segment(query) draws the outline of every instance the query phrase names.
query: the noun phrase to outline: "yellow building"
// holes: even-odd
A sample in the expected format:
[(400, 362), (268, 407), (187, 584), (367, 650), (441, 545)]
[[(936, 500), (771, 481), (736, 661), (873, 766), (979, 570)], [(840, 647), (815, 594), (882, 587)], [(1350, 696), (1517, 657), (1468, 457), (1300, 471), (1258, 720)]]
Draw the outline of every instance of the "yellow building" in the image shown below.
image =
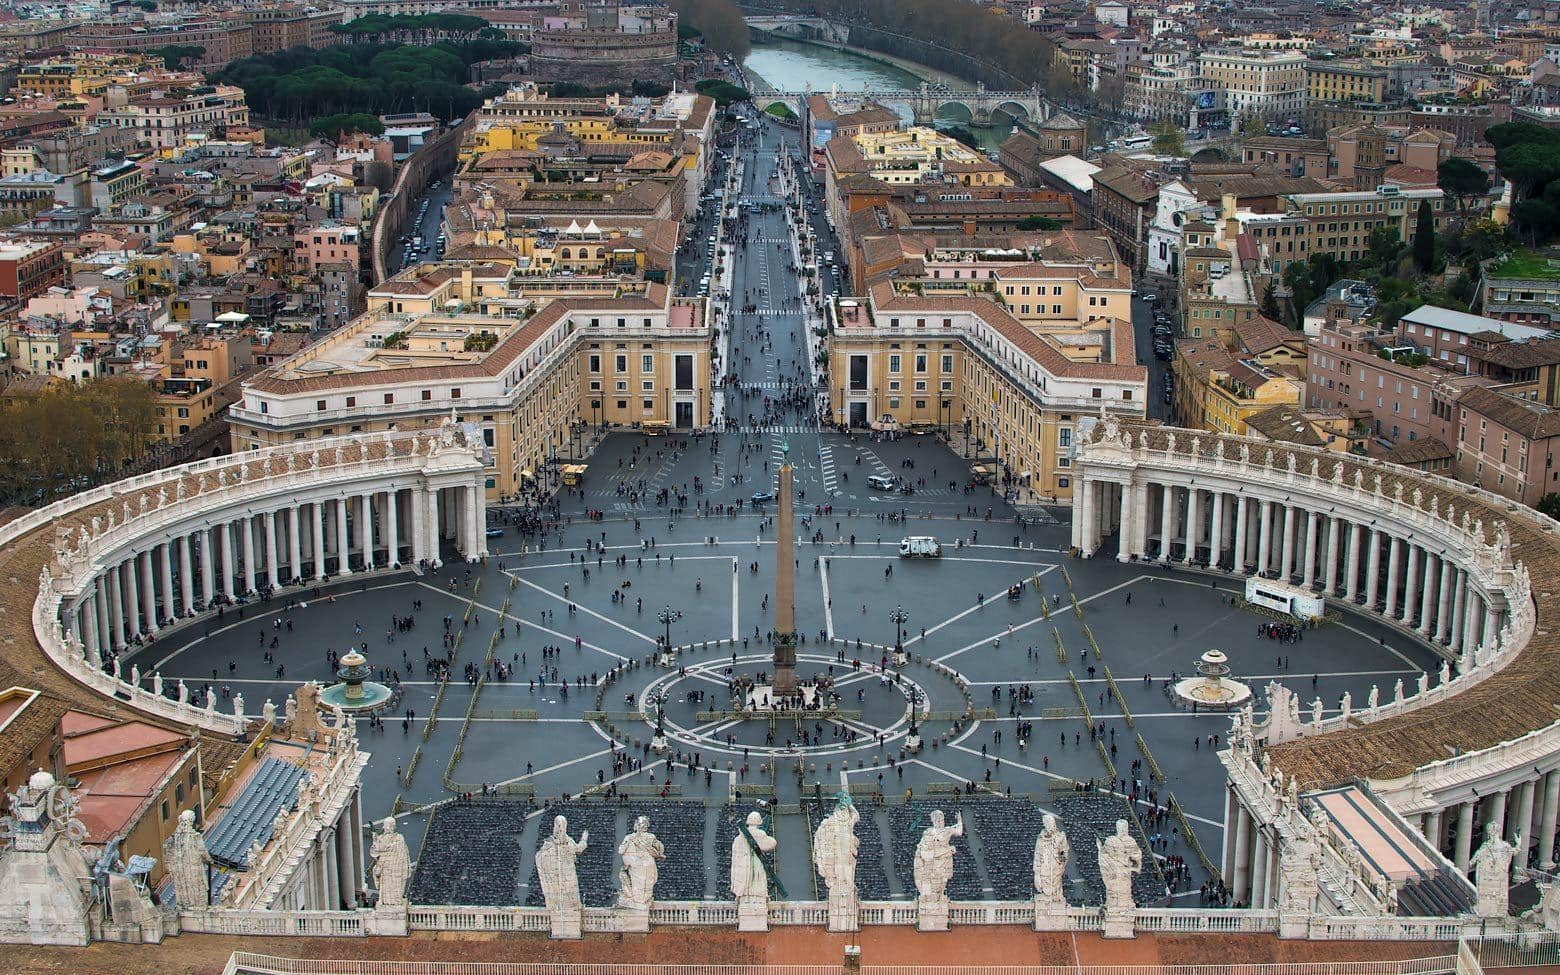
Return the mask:
[(1254, 414), (1279, 406), (1301, 407), (1305, 383), (1298, 376), (1264, 364), (1257, 356), (1240, 358), (1215, 339), (1180, 343), (1174, 366), (1176, 420), (1184, 426), (1237, 435), (1247, 435), (1247, 419)]
[(1080, 421), (1105, 409), (1133, 418), (1145, 415), (1147, 371), (1137, 363), (1129, 323), (1095, 323), (1094, 332), (1109, 337), (1092, 347), (1091, 358), (1074, 358), (1050, 333), (1043, 335), (1016, 319), (994, 295), (918, 293), (882, 281), (863, 301), (842, 300), (830, 307), (829, 384), (834, 424), (853, 427), (939, 428), (954, 438), (965, 437), (999, 483), (1050, 498), (1071, 497), (1072, 443)]
[(75, 54), (26, 65), (19, 70), (15, 86), (20, 92), (61, 97), (100, 95), (112, 85), (131, 82), (144, 73), (163, 70), (164, 64), (160, 58), (134, 54), (95, 53), (90, 55)]
[(478, 427), (489, 450), (487, 486), (492, 497), (514, 495), (529, 485), (549, 462), (584, 455), (590, 429), (652, 425), (691, 431), (712, 422), (710, 342), (713, 333), (704, 299), (675, 299), (665, 286), (650, 284), (631, 294), (557, 298), (546, 303), (507, 287), (507, 276), (499, 268), (424, 268), (373, 290), (367, 314), (244, 384), (242, 399), (229, 412), (235, 451), (309, 438), (436, 425), (454, 413)]
[(1380, 103), (1385, 101), (1387, 89), (1387, 72), (1384, 67), (1364, 61), (1343, 60), (1339, 61), (1308, 61), (1304, 67), (1308, 102), (1365, 102)]
[(853, 136), (842, 135), (832, 138), (827, 146), (831, 183), (848, 174), (865, 174), (880, 182), (891, 185), (915, 184), (931, 180), (969, 186), (1012, 186), (1011, 177), (1002, 167), (956, 140), (927, 127), (913, 126), (902, 131), (861, 133)]

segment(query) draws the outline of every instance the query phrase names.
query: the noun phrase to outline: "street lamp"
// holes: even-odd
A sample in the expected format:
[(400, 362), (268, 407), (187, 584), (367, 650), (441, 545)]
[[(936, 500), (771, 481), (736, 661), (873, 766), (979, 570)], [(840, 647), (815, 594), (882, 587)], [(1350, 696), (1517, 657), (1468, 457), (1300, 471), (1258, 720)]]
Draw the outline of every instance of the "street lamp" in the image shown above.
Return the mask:
[(671, 651), (670, 634), (670, 628), (673, 623), (679, 621), (682, 617), (682, 612), (667, 606), (656, 615), (658, 620), (665, 628), (663, 651)]
[(903, 653), (902, 643), (903, 625), (910, 620), (910, 614), (900, 606), (889, 612), (889, 619), (896, 625), (896, 639), (894, 651), (898, 655)]

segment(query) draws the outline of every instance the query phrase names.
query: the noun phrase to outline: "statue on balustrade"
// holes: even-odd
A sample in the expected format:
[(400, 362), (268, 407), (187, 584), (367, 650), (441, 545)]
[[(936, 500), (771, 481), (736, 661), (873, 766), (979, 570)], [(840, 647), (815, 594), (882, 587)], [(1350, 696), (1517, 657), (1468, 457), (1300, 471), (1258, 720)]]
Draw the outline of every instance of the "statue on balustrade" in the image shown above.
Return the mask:
[(1130, 834), (1125, 819), (1118, 819), (1113, 834), (1102, 842), (1097, 840), (1099, 866), (1102, 880), (1106, 889), (1105, 910), (1107, 914), (1128, 914), (1136, 908), (1132, 890), (1133, 876), (1143, 870), (1143, 854), (1138, 843)]
[(407, 845), (404, 838), (396, 830), (396, 823), (393, 817), (386, 817), (380, 823), (379, 832), (374, 836), (369, 855), (374, 859), (371, 875), (378, 892), (378, 908), (404, 909), (406, 905), (406, 887), (410, 874), (410, 863)]
[(777, 848), (777, 840), (763, 829), (763, 816), (756, 810), (747, 815), (744, 827), (739, 828), (732, 841), (730, 872), (730, 886), (738, 905), (738, 930), (768, 930), (769, 875), (762, 855), (771, 853)]
[(940, 930), (947, 928), (948, 906), (946, 887), (953, 875), (955, 852), (952, 839), (965, 835), (961, 813), (953, 826), (946, 826), (943, 811), (937, 810), (930, 814), (931, 825), (924, 831), (915, 851), (913, 863), (913, 876), (918, 894), (918, 912), (919, 926), (924, 930)]
[(1047, 813), (1043, 819), (1043, 829), (1036, 839), (1033, 861), (1033, 877), (1036, 907), (1050, 909), (1061, 909), (1066, 907), (1065, 892), (1065, 877), (1070, 848), (1070, 843), (1065, 833), (1058, 827), (1055, 815)]
[(1475, 910), (1479, 916), (1489, 918), (1504, 917), (1508, 914), (1511, 865), (1516, 852), (1515, 847), (1500, 836), (1500, 823), (1491, 821), (1486, 828), (1486, 840), (1473, 855), (1469, 865), (1474, 875), (1477, 894)]
[(849, 795), (842, 793), (834, 811), (815, 830), (813, 849), (814, 866), (828, 888), (831, 930), (857, 930), (859, 926), (859, 902), (857, 896), (855, 877), (859, 840), (853, 832), (860, 816)]
[(1282, 911), (1300, 914), (1310, 914), (1318, 892), (1321, 861), (1321, 850), (1317, 841), (1308, 835), (1297, 833), (1284, 843), (1279, 862), (1279, 871), (1281, 888), (1280, 907)]
[(552, 916), (552, 936), (558, 938), (577, 938), (581, 936), (582, 901), (579, 889), (576, 862), (579, 855), (585, 852), (588, 842), (588, 830), (583, 832), (577, 842), (567, 835), (567, 819), (561, 815), (555, 817), (551, 834), (544, 839), (536, 854), (536, 866), (545, 904)]
[(649, 818), (640, 815), (634, 822), (633, 829), (623, 840), (618, 850), (621, 860), (619, 906), (647, 914), (654, 900), (654, 886), (658, 878), (659, 861), (665, 858), (665, 847), (649, 829)]
[(196, 813), (191, 809), (181, 812), (175, 831), (163, 844), (164, 863), (168, 872), (172, 877), (177, 904), (183, 909), (203, 909), (210, 904), (210, 878), (209, 865), (212, 859), (206, 847), (202, 833), (195, 826)]

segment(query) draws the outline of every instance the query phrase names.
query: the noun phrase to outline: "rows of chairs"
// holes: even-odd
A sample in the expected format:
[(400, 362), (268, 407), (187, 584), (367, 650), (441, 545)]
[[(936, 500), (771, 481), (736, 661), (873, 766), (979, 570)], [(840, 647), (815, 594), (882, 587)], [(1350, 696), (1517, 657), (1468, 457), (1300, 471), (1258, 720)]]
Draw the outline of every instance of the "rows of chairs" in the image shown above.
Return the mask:
[(1075, 897), (1068, 897), (1073, 903), (1100, 904), (1104, 901), (1105, 890), (1100, 875), (1096, 843), (1113, 834), (1117, 819), (1125, 819), (1143, 851), (1145, 863), (1144, 870), (1134, 876), (1133, 889), (1135, 901), (1140, 905), (1161, 903), (1167, 895), (1148, 859), (1153, 855), (1122, 797), (1102, 792), (1082, 792), (1052, 797), (1064, 830), (1069, 838), (1071, 850), (1069, 876), (1075, 876)]
[[(565, 802), (549, 805), (539, 823), (537, 846), (551, 831), (555, 815), (567, 817), (569, 835), (578, 841), (581, 832), (589, 830), (590, 835), (586, 851), (577, 858), (576, 867), (582, 901), (588, 907), (606, 907), (615, 903), (618, 886), (616, 872), (616, 852), (619, 830), (620, 809), (619, 805), (587, 802)], [(544, 905), (543, 892), (534, 866), (534, 849), (526, 852), (532, 864), (525, 904), (532, 906)]]
[(535, 808), (522, 801), (486, 798), (478, 800), (459, 800), (436, 809), (429, 821), (425, 841), (411, 885), (411, 903), (435, 905), (511, 905), (516, 903), (519, 873), (524, 851), (521, 844), (526, 814)]

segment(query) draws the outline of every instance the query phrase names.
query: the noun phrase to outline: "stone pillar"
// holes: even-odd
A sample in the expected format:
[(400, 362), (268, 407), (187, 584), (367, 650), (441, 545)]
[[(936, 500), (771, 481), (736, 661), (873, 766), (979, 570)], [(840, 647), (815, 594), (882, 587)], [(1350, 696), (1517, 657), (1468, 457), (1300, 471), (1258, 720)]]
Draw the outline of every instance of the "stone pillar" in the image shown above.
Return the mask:
[(178, 594), (174, 586), (172, 567), (175, 544), (171, 541), (166, 541), (156, 546), (156, 559), (159, 576), (158, 594), (159, 598), (158, 603), (162, 611), (162, 616), (171, 622), (179, 617)]
[(351, 574), (350, 563), (350, 552), (348, 520), (348, 505), (346, 497), (335, 499), (335, 514), (337, 539), (338, 574), (346, 576)]
[(1450, 625), (1446, 643), (1452, 651), (1460, 651), (1463, 644), (1464, 616), (1467, 600), (1467, 573), (1463, 568), (1453, 566), (1453, 578)]
[(177, 540), (177, 548), (180, 567), (180, 579), (181, 613), (187, 615), (193, 612), (194, 606), (194, 583), (190, 545), (190, 540), (188, 534), (181, 534)]
[(1250, 892), (1252, 829), (1252, 820), (1249, 812), (1241, 805), (1237, 825), (1235, 847), (1235, 867), (1231, 887), (1231, 896), (1236, 902), (1245, 900)]
[(1096, 499), (1098, 484), (1093, 478), (1085, 477), (1082, 482), (1075, 485), (1076, 501), (1072, 535), (1074, 547), (1085, 557), (1092, 555), (1097, 544), (1096, 507)]
[(216, 593), (217, 573), (212, 555), (211, 542), (211, 527), (203, 526), (199, 531), (199, 549), (202, 595), (204, 606), (209, 610)]
[(1243, 495), (1236, 495), (1236, 552), (1234, 552), (1234, 571), (1241, 576), (1246, 572), (1246, 548), (1250, 548), (1250, 542), (1246, 536), (1246, 532), (1251, 522), (1251, 499)]
[(1360, 566), (1364, 527), (1359, 522), (1351, 522), (1350, 527), (1350, 539), (1348, 547), (1345, 586), (1345, 599), (1351, 602), (1357, 601), (1359, 588)]
[(427, 557), (426, 545), (427, 541), (427, 534), (425, 514), (426, 502), (426, 492), (417, 487), (413, 487), (409, 494), (411, 513), (411, 557), (415, 565)]
[(1212, 492), (1210, 532), (1210, 565), (1216, 569), (1222, 569), (1225, 563), (1223, 555), (1225, 511), (1224, 506), (1225, 494), (1221, 491)]
[(1289, 583), (1295, 567), (1296, 531), (1296, 505), (1286, 503), (1283, 507), (1283, 531), (1281, 555), (1280, 578), (1285, 584)]
[(1452, 638), (1452, 622), (1457, 570), (1455, 566), (1449, 559), (1443, 557), (1438, 559), (1440, 566), (1440, 582), (1437, 600), (1437, 617), (1435, 640), (1443, 644), (1449, 644)]
[(1473, 836), (1473, 818), (1474, 810), (1472, 800), (1459, 805), (1454, 857), (1454, 863), (1460, 871), (1467, 872), (1471, 855)]
[(1340, 535), (1343, 529), (1342, 517), (1336, 515), (1327, 520), (1326, 541), (1326, 554), (1323, 566), (1323, 592), (1330, 597), (1338, 595), (1339, 545)]
[(156, 587), (152, 563), (152, 554), (149, 549), (138, 553), (136, 558), (141, 612), (144, 616), (142, 632), (149, 637), (158, 631)]
[(1516, 844), (1518, 851), (1518, 864), (1525, 867), (1528, 862), (1528, 853), (1531, 848), (1533, 839), (1533, 817), (1536, 781), (1528, 780), (1519, 786), (1517, 792), (1517, 809), (1515, 819), (1508, 823), (1508, 840)]
[(1380, 550), (1383, 533), (1375, 529), (1370, 529), (1366, 570), (1366, 591), (1365, 606), (1369, 611), (1374, 611), (1380, 592)]
[(1255, 831), (1253, 866), (1252, 894), (1250, 903), (1253, 908), (1262, 909), (1267, 908), (1269, 852), (1269, 842), (1266, 834), (1259, 826)]
[(1417, 546), (1405, 540), (1404, 544), (1406, 561), (1404, 586), (1400, 619), (1406, 625), (1413, 625), (1416, 619), (1417, 604), (1422, 600), (1423, 591), (1419, 584), (1419, 573), (1420, 551)]
[(278, 571), (277, 524), (274, 511), (266, 511), (261, 514), (261, 525), (264, 536), (265, 547), (266, 577), (267, 584), (273, 593), (280, 588), (280, 577)]
[(1133, 555), (1139, 558), (1146, 558), (1149, 531), (1151, 526), (1149, 512), (1149, 486), (1145, 481), (1134, 485), (1133, 490), (1135, 496), (1133, 522), (1134, 530)]
[(1186, 524), (1186, 544), (1183, 558), (1184, 564), (1191, 565), (1195, 562), (1197, 549), (1201, 534), (1201, 499), (1202, 491), (1195, 487), (1190, 487), (1187, 492), (1188, 502)]
[(1313, 510), (1308, 512), (1307, 523), (1305, 531), (1305, 545), (1303, 567), (1303, 586), (1308, 590), (1313, 588), (1316, 580), (1316, 563), (1318, 547), (1318, 534), (1321, 517), (1317, 511)]
[(300, 505), (294, 504), (285, 509), (287, 517), (287, 528), (289, 552), (289, 581), (297, 581), (303, 579), (302, 546), (302, 513)]
[[(400, 564), (400, 542), (398, 496), (398, 489), (392, 488), (386, 492), (385, 515), (388, 554), (387, 563), (393, 569)], [(1122, 536), (1127, 537), (1124, 530)]]
[[(481, 558), (485, 550), (485, 525), (479, 503), (479, 487), (474, 484), (463, 489), (464, 497), (465, 550), (463, 554), (468, 560)], [(1097, 523), (1090, 523), (1093, 536), (1091, 540), (1093, 547), (1097, 548), (1099, 540)]]
[(320, 501), (311, 502), (311, 545), (313, 552), (314, 575), (317, 580), (323, 580), (326, 576), (326, 554), (324, 524), (324, 506)]
[(1552, 870), (1554, 866), (1554, 853), (1557, 824), (1557, 813), (1560, 813), (1560, 771), (1550, 771), (1544, 777), (1544, 792), (1539, 818), (1538, 837), (1539, 847), (1538, 852), (1539, 866), (1546, 870)]
[(1441, 586), (1440, 575), (1444, 572), (1442, 562), (1426, 548), (1423, 552), (1424, 562), (1424, 575), (1419, 613), (1418, 632), (1423, 639), (1430, 640), (1436, 628), (1437, 604), (1436, 596)]
[(1258, 514), (1258, 528), (1259, 534), (1257, 568), (1257, 574), (1261, 574), (1269, 570), (1271, 566), (1271, 529), (1272, 525), (1271, 508), (1271, 502), (1266, 499), (1260, 499)]
[(127, 630), (124, 619), (121, 572), (117, 564), (106, 569), (103, 577), (106, 593), (107, 615), (110, 626), (110, 644), (116, 650), (124, 647), (127, 642)]
[(248, 595), (256, 590), (256, 570), (258, 560), (254, 535), (255, 529), (252, 517), (246, 516), (237, 520), (241, 530), (243, 572), (242, 576), (243, 592)]
[(1423, 833), (1429, 843), (1438, 851), (1442, 850), (1441, 838), (1443, 819), (1443, 811), (1439, 809), (1425, 815), (1424, 820)]
[(365, 568), (371, 571), (375, 566), (375, 537), (373, 499), (372, 491), (359, 496), (359, 504), (361, 519), (360, 542), (362, 546)]
[(1388, 569), (1386, 583), (1384, 616), (1389, 619), (1397, 619), (1399, 615), (1399, 599), (1402, 565), (1402, 553), (1405, 540), (1392, 536), (1388, 536)]
[(1175, 500), (1175, 487), (1165, 482), (1162, 486), (1161, 501), (1161, 550), (1159, 554), (1160, 561), (1169, 562), (1171, 557), (1171, 535), (1173, 528), (1173, 516)]
[(320, 839), (325, 870), (324, 878), (325, 882), (326, 909), (334, 911), (341, 909), (341, 891), (339, 875), (339, 867), (336, 855), (336, 828), (333, 826), (326, 829)]
[(1466, 594), (1464, 616), (1464, 631), (1462, 641), (1462, 649), (1471, 655), (1475, 654), (1479, 648), (1480, 629), (1483, 619), (1484, 606), (1483, 597), (1473, 585), (1468, 585)]
[(428, 533), (428, 538), (425, 544), (428, 558), (431, 564), (438, 565), (441, 561), (441, 533), (440, 529), (441, 515), (439, 489), (431, 486), (427, 491), (425, 503), (425, 522)]
[(1232, 879), (1235, 872), (1236, 838), (1238, 818), (1241, 814), (1241, 807), (1236, 797), (1233, 785), (1226, 783), (1225, 792), (1226, 798), (1223, 822), (1220, 870), (1223, 877)]
[(1486, 814), (1484, 818), (1486, 824), (1493, 823), (1497, 825), (1497, 832), (1501, 835), (1505, 835), (1505, 826), (1506, 822), (1509, 791), (1504, 790), (1488, 796)]
[[(84, 628), (83, 641), (88, 649), (101, 651), (105, 644), (102, 638), (100, 615), (100, 586), (95, 580), (87, 590), (82, 603)], [(89, 653), (88, 660), (92, 659)]]
[(1496, 642), (1500, 621), (1500, 611), (1494, 607), (1488, 599), (1483, 602), (1481, 647), (1493, 647)]

